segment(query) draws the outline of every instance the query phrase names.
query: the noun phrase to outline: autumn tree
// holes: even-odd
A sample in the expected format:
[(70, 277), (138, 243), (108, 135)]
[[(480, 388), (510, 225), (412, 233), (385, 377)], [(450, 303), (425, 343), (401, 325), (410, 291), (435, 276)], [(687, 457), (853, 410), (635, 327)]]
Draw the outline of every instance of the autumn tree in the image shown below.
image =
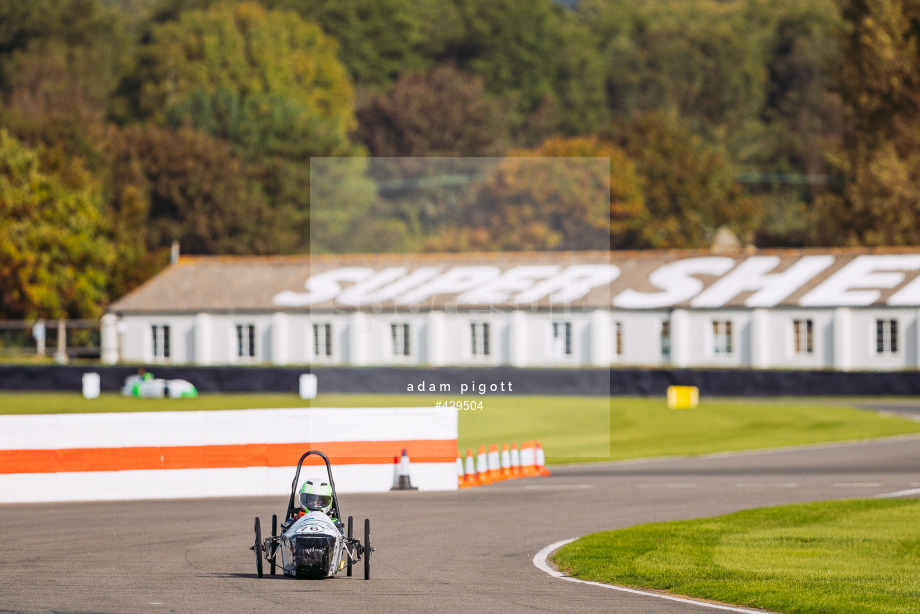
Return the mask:
[(65, 317), (88, 318), (99, 316), (106, 301), (107, 274), (115, 255), (108, 239), (108, 230), (103, 214), (100, 186), (84, 169), (78, 161), (71, 160), (59, 150), (30, 150), (4, 131), (0, 132), (0, 271), (0, 318)]
[[(181, 3), (167, 3), (150, 23), (133, 71), (123, 82), (114, 109), (121, 121), (147, 120), (186, 135), (180, 147), (203, 161), (207, 148), (199, 137), (191, 138), (185, 127), (233, 145), (231, 150), (214, 141), (214, 156), (230, 161), (226, 175), (212, 169), (200, 178), (194, 173), (180, 173), (187, 186), (174, 186), (178, 194), (208, 193), (206, 208), (228, 207), (225, 215), (214, 209), (216, 225), (220, 219), (231, 225), (211, 228), (217, 232), (209, 240), (202, 225), (189, 231), (192, 244), (182, 248), (213, 252), (217, 250), (288, 253), (308, 250), (310, 204), (309, 163), (311, 156), (343, 156), (357, 153), (349, 134), (356, 126), (352, 106), (352, 89), (345, 67), (338, 61), (335, 41), (293, 12), (267, 9), (252, 2), (230, 3), (201, 0), (187, 8)], [(150, 215), (157, 219), (152, 232), (161, 233), (172, 207), (152, 201)], [(243, 198), (250, 198), (254, 216), (248, 221), (262, 230), (243, 228)], [(177, 221), (164, 236), (182, 234)], [(199, 185), (200, 181), (224, 181), (228, 184)], [(262, 211), (266, 201), (272, 210)]]
[(576, 18), (592, 35), (605, 65), (609, 112), (618, 122), (627, 123), (639, 114), (653, 111), (673, 114), (709, 145), (722, 149), (734, 168), (745, 177), (747, 191), (760, 195), (764, 208), (763, 226), (756, 233), (758, 245), (800, 245), (813, 241), (812, 201), (825, 189), (823, 178), (827, 173), (823, 151), (840, 133), (840, 106), (830, 87), (839, 64), (839, 52), (834, 42), (842, 25), (835, 0), (753, 0), (734, 2), (712, 2), (708, 0), (658, 0), (654, 2), (609, 2), (605, 0), (580, 0), (575, 10)]
[(634, 163), (644, 183), (644, 198), (649, 220), (642, 234), (642, 246), (654, 248), (708, 247), (721, 227), (726, 226), (745, 244), (749, 243), (760, 220), (761, 204), (758, 199), (745, 196), (736, 182), (734, 169), (721, 150), (706, 143), (673, 115), (653, 112), (639, 115), (631, 122), (619, 125), (614, 131), (613, 139)]
[(554, 138), (536, 149), (514, 152), (500, 163), (489, 176), (475, 199), (462, 214), (459, 224), (445, 226), (437, 236), (427, 242), (429, 249), (446, 249), (450, 251), (485, 250), (564, 250), (609, 249), (611, 245), (632, 247), (644, 224), (648, 222), (641, 191), (641, 184), (634, 167), (621, 150), (595, 138)]
[(256, 182), (247, 175), (246, 169), (232, 151), (230, 145), (187, 127), (175, 131), (149, 126), (131, 126), (111, 136), (110, 155), (114, 166), (113, 189), (118, 195), (129, 189), (142, 190), (141, 194), (128, 200), (127, 204), (136, 207), (136, 197), (150, 203), (142, 222), (148, 250), (167, 249), (174, 240), (180, 241), (183, 252), (201, 254), (252, 254), (276, 252), (279, 244), (290, 234), (305, 233), (307, 228), (297, 229), (269, 214), (267, 199)]
[(485, 93), (481, 78), (460, 72), (449, 66), (439, 66), (426, 73), (402, 75), (390, 91), (373, 98), (358, 108), (357, 114), (359, 125), (357, 135), (373, 156), (486, 156), (500, 154), (507, 148), (509, 135), (507, 118), (504, 111), (494, 98)]
[(848, 27), (840, 39), (844, 58), (838, 87), (845, 109), (846, 130), (841, 144), (829, 153), (830, 163), (840, 183), (817, 204), (823, 222), (819, 234), (827, 244), (862, 245), (920, 245), (920, 157), (920, 54), (920, 4), (914, 0), (847, 0), (842, 3), (842, 14)]

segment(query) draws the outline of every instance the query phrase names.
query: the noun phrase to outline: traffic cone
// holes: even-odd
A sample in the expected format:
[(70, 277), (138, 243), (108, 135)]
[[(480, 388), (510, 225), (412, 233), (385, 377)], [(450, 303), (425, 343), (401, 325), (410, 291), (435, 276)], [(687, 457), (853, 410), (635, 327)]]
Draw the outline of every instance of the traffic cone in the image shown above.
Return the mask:
[(397, 484), (390, 490), (418, 490), (417, 487), (412, 486), (410, 476), (410, 460), (407, 453), (407, 450), (404, 448), (398, 463), (398, 477)]
[(458, 480), (458, 489), (466, 487), (466, 481), (465, 476), (464, 465), (460, 450), (458, 449), (457, 453), (456, 464), (456, 468)]
[(480, 485), (480, 483), (475, 468), (475, 459), (471, 448), (467, 449), (464, 469), (465, 473), (464, 479), (465, 487), (471, 487)]
[(516, 478), (521, 477), (521, 463), (520, 452), (516, 442), (513, 442), (510, 455), (511, 459), (511, 475), (513, 479)]
[(494, 483), (506, 479), (501, 475), (500, 459), (497, 444), (490, 444), (489, 449), (488, 456), (489, 476)]
[(514, 476), (511, 475), (511, 456), (507, 443), (504, 443), (501, 453), (501, 471), (502, 479), (510, 479)]
[(552, 474), (545, 466), (545, 455), (541, 443), (538, 439), (536, 442), (536, 473), (540, 476), (548, 476)]
[(489, 474), (487, 454), (485, 446), (480, 446), (478, 452), (476, 465), (477, 475), (477, 479), (480, 484), (485, 485), (493, 483)]
[(534, 441), (526, 441), (522, 443), (521, 456), (521, 477), (531, 477), (536, 475), (535, 466), (536, 459), (534, 449)]

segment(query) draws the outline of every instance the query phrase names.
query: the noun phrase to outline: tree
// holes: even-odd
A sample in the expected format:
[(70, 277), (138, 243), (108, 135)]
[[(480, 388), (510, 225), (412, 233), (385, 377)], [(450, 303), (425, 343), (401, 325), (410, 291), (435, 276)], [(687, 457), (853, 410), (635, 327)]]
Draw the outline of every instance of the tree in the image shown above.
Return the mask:
[(377, 195), (374, 184), (365, 174), (368, 162), (368, 158), (350, 157), (317, 159), (311, 166), (311, 177), (310, 246), (311, 253), (333, 252), (338, 253), (375, 251), (370, 244), (379, 245), (380, 238), (374, 234), (382, 229), (379, 224), (372, 226), (372, 231), (368, 233), (368, 221), (379, 221), (380, 217), (369, 219), (367, 212)]
[(359, 126), (357, 135), (373, 156), (487, 156), (501, 154), (508, 146), (508, 124), (506, 115), (500, 105), (485, 93), (481, 78), (462, 73), (449, 66), (439, 66), (426, 73), (403, 75), (389, 92), (374, 97), (357, 110)]
[(758, 117), (751, 118), (745, 123), (749, 127), (726, 137), (725, 146), (731, 152), (733, 162), (739, 170), (785, 177), (782, 183), (747, 183), (746, 191), (759, 195), (765, 212), (755, 240), (760, 247), (819, 245), (815, 231), (824, 225), (815, 217), (815, 199), (826, 190), (826, 151), (829, 145), (839, 139), (842, 127), (840, 98), (831, 89), (834, 74), (839, 73), (840, 53), (836, 40), (841, 32), (842, 24), (835, 0), (783, 0), (770, 3), (751, 3), (741, 16), (746, 31), (757, 32), (768, 73), (766, 97)]
[(918, 36), (920, 32), (920, 4), (914, 0), (843, 0), (841, 14), (848, 28), (842, 33), (843, 60), (839, 81), (839, 91), (850, 113), (848, 118), (852, 123), (851, 135), (877, 142), (884, 141), (893, 135), (898, 118), (916, 115), (920, 109), (920, 84)]
[[(143, 222), (147, 249), (154, 250), (168, 248), (174, 239), (180, 241), (184, 252), (202, 254), (255, 254), (276, 252), (278, 243), (283, 242), (290, 233), (306, 233), (306, 228), (283, 226), (287, 222), (270, 215), (267, 200), (258, 185), (248, 176), (246, 168), (233, 153), (229, 143), (213, 139), (188, 127), (175, 131), (153, 127), (131, 126), (112, 135), (110, 155), (115, 166), (113, 181), (115, 194), (120, 195), (132, 187), (142, 190), (149, 207)], [(136, 201), (128, 199), (127, 204), (137, 207)]]
[[(917, 222), (920, 217), (920, 156), (917, 152), (920, 145), (915, 137), (911, 139), (892, 139), (876, 145), (854, 141), (846, 151), (839, 151), (829, 159), (846, 182), (819, 199), (817, 205), (822, 223), (816, 230), (820, 240), (829, 245), (867, 246), (920, 245), (920, 226)], [(902, 125), (914, 134), (920, 129), (920, 122), (902, 121), (894, 125)]]
[(623, 122), (638, 113), (652, 110), (674, 112), (683, 117), (701, 134), (717, 139), (741, 128), (745, 121), (757, 115), (764, 101), (767, 72), (759, 44), (762, 33), (748, 28), (738, 14), (747, 3), (716, 3), (705, 1), (670, 0), (636, 3), (585, 0), (577, 6), (578, 21), (591, 31), (605, 63), (608, 100), (614, 118)]
[(478, 196), (464, 212), (458, 225), (445, 225), (437, 236), (427, 243), (430, 249), (467, 250), (567, 250), (608, 249), (613, 245), (617, 247), (634, 247), (637, 235), (648, 221), (642, 198), (640, 181), (634, 167), (621, 150), (595, 138), (549, 139), (538, 149), (516, 152), (502, 161), (486, 180)]
[(454, 6), (447, 9), (446, 14), (457, 16), (461, 31), (455, 36), (440, 40), (441, 48), (434, 59), (438, 62), (455, 64), (460, 70), (481, 76), (488, 91), (505, 99), (512, 127), (524, 128), (528, 117), (545, 105), (550, 107), (552, 118), (551, 133), (558, 131), (571, 135), (587, 133), (604, 125), (607, 119), (602, 80), (602, 65), (596, 51), (591, 46), (584, 29), (573, 22), (568, 11), (549, 0), (452, 0)]
[(838, 85), (844, 107), (846, 124), (843, 141), (829, 153), (830, 166), (841, 181), (817, 203), (824, 223), (820, 229), (820, 237), (829, 244), (867, 245), (920, 245), (917, 221), (920, 215), (920, 123), (917, 119), (920, 104), (920, 3), (913, 0), (846, 0), (842, 5), (842, 15), (848, 27), (840, 38), (844, 59)]
[(649, 223), (641, 234), (646, 247), (659, 248), (709, 247), (720, 227), (728, 227), (744, 243), (750, 243), (761, 216), (761, 204), (758, 199), (744, 196), (735, 181), (735, 173), (724, 154), (717, 148), (708, 145), (673, 115), (652, 112), (638, 115), (631, 123), (618, 125), (614, 131), (614, 143), (621, 146), (635, 165), (644, 182), (645, 205), (648, 209)]
[(82, 157), (91, 171), (96, 172), (99, 160), (97, 148), (88, 132), (104, 121), (110, 97), (118, 82), (129, 47), (125, 20), (116, 12), (105, 7), (100, 0), (76, 0), (21, 2), (0, 0), (0, 123), (21, 141), (32, 147), (62, 147), (69, 155)]
[(98, 317), (107, 298), (105, 290), (107, 273), (114, 258), (114, 252), (108, 241), (100, 188), (78, 161), (70, 160), (58, 150), (29, 150), (3, 130), (0, 134), (0, 229), (0, 313), (4, 318), (66, 317), (87, 318)]
[(194, 126), (215, 136), (232, 139), (245, 150), (255, 145), (265, 145), (271, 153), (288, 146), (302, 155), (341, 155), (352, 152), (347, 134), (356, 126), (352, 110), (352, 89), (345, 69), (336, 57), (336, 43), (323, 34), (317, 25), (305, 22), (294, 13), (268, 10), (257, 4), (245, 2), (236, 5), (217, 3), (207, 9), (179, 12), (173, 20), (154, 22), (139, 53), (136, 68), (122, 84), (118, 115), (123, 119), (151, 119), (158, 123), (176, 126), (186, 119)]
[[(6, 60), (48, 41), (56, 41), (71, 49), (103, 42), (117, 47), (120, 35), (116, 26), (117, 13), (107, 8), (101, 0), (32, 0), (25, 2), (18, 0), (0, 0), (0, 57)], [(3, 65), (0, 71), (0, 88), (7, 89), (8, 78), (15, 75), (9, 66)], [(96, 66), (98, 71), (105, 66)]]
[(270, 0), (267, 5), (297, 12), (303, 19), (319, 24), (323, 31), (338, 42), (338, 55), (355, 83), (361, 85), (382, 85), (396, 79), (401, 73), (424, 70), (429, 62), (421, 53), (422, 37), (422, 25), (419, 12), (411, 0)]
[(839, 97), (831, 91), (832, 76), (840, 70), (840, 53), (835, 41), (841, 33), (842, 21), (833, 0), (786, 0), (786, 9), (778, 14), (770, 7), (764, 7), (763, 27), (769, 34), (766, 45), (768, 74), (767, 95), (761, 115), (767, 126), (767, 145), (740, 163), (772, 164), (773, 170), (818, 175), (826, 173), (824, 153), (828, 140), (839, 137), (841, 126)]

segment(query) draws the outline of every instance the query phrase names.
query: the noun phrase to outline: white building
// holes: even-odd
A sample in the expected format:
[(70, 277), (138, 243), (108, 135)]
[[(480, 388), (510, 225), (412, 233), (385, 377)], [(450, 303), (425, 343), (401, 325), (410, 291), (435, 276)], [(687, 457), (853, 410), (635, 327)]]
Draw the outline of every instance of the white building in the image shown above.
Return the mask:
[(378, 365), (642, 366), (791, 368), (889, 371), (920, 368), (920, 250), (788, 250), (719, 254), (688, 251), (379, 255), (300, 257), (186, 257), (113, 305), (103, 319), (103, 361), (232, 364), (236, 363)]

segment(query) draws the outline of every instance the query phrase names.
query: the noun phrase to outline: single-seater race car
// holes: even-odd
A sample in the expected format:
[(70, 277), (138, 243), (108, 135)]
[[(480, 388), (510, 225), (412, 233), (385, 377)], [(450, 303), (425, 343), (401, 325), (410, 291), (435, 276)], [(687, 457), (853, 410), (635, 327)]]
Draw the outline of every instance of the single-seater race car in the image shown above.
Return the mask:
[[(364, 542), (353, 537), (353, 517), (347, 517), (347, 533), (342, 521), (329, 460), (321, 451), (310, 450), (303, 455), (298, 462), (285, 518), (280, 527), (282, 533), (278, 535), (278, 515), (272, 515), (271, 536), (263, 539), (261, 535), (260, 519), (256, 516), (254, 524), (254, 544), (250, 549), (255, 552), (257, 576), (263, 578), (263, 559), (269, 563), (271, 575), (275, 575), (279, 551), (281, 555), (280, 564), (285, 575), (301, 578), (313, 578), (318, 579), (332, 577), (344, 568), (348, 577), (352, 575), (352, 567), (363, 560), (365, 581), (370, 578), (370, 558), (374, 549), (371, 543), (369, 518), (364, 520)], [(302, 465), (306, 458), (312, 455), (319, 455), (325, 462), (332, 499), (328, 512), (314, 511), (304, 512), (308, 502), (299, 500), (297, 489)]]
[(166, 380), (161, 378), (155, 378), (150, 372), (142, 374), (127, 376), (121, 391), (122, 396), (145, 398), (169, 398), (173, 399), (184, 398), (195, 398), (199, 395), (194, 385), (185, 380), (179, 379)]

